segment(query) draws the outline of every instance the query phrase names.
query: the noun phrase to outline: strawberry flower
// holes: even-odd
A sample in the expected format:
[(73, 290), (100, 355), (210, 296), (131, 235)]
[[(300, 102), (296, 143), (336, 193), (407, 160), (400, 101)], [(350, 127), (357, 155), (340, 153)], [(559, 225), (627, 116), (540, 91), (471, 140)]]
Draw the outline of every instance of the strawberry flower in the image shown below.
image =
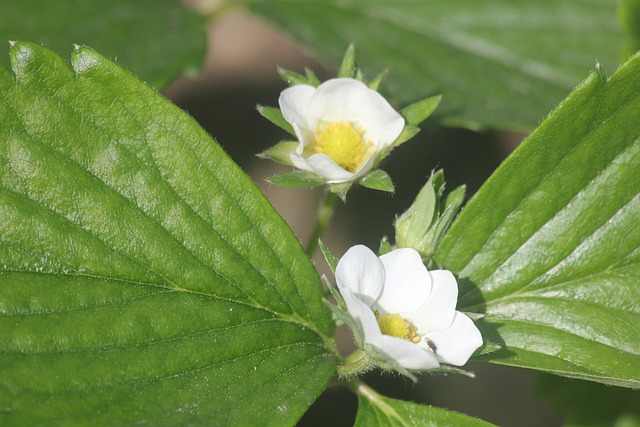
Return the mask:
[(377, 163), (386, 149), (391, 147), (403, 130), (406, 121), (379, 93), (357, 80), (350, 78), (337, 78), (326, 81), (317, 87), (303, 84), (295, 85), (284, 90), (280, 95), (279, 102), (283, 117), (291, 124), (298, 139), (298, 147), (290, 155), (291, 162), (299, 169), (317, 174), (328, 183), (341, 183), (353, 181), (361, 177)]
[(446, 270), (428, 271), (422, 262), (420, 255), (413, 249), (401, 248), (378, 257), (367, 247), (359, 245), (350, 248), (338, 263), (336, 270), (337, 286), (356, 327), (355, 334), (361, 345), (370, 358), (382, 366), (397, 366), (409, 370), (423, 370), (437, 368), (443, 363), (458, 366), (464, 365), (473, 353), (483, 342), (480, 332), (469, 317), (456, 310), (458, 288), (456, 280), (452, 273)]

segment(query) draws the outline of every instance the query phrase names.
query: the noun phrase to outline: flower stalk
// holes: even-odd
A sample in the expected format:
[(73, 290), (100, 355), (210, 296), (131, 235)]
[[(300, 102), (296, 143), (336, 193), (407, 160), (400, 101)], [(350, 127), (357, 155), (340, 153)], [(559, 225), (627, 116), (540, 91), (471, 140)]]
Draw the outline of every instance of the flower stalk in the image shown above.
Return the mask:
[(306, 253), (311, 259), (318, 247), (318, 241), (322, 236), (333, 214), (337, 197), (336, 193), (332, 192), (325, 188), (320, 204), (316, 226), (307, 245)]

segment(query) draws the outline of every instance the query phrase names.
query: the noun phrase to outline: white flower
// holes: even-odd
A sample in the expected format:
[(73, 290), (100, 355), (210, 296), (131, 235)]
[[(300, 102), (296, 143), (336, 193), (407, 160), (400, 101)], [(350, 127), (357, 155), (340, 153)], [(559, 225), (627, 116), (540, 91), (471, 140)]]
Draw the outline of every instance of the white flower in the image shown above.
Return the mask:
[(336, 281), (349, 313), (361, 327), (365, 349), (373, 347), (376, 358), (397, 364), (406, 369), (420, 370), (440, 367), (440, 362), (458, 366), (464, 365), (475, 350), (482, 345), (482, 336), (472, 320), (464, 314), (455, 310), (458, 292), (456, 279), (451, 272), (444, 270), (428, 271), (422, 262), (420, 255), (413, 249), (404, 248), (395, 250), (378, 258), (372, 251), (362, 245), (351, 247), (338, 263), (336, 271)]
[(303, 170), (313, 172), (326, 179), (328, 183), (337, 183), (351, 181), (360, 177), (374, 166), (378, 153), (393, 144), (404, 128), (404, 120), (379, 93), (369, 88), (361, 82), (351, 78), (337, 78), (326, 81), (316, 88), (309, 85), (295, 85), (284, 90), (280, 95), (279, 103), (283, 116), (293, 127), (299, 141), (296, 151), (289, 156), (296, 167)]

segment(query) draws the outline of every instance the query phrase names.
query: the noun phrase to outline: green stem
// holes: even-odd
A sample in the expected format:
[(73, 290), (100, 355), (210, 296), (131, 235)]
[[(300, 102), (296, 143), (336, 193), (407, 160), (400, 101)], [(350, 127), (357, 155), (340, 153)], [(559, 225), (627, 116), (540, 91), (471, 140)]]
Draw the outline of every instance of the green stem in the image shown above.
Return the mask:
[(317, 223), (312, 235), (307, 245), (306, 254), (311, 258), (314, 254), (318, 246), (318, 240), (323, 234), (325, 229), (333, 214), (336, 200), (337, 198), (336, 194), (332, 192), (327, 188), (324, 193), (322, 200), (321, 200)]
[(374, 365), (373, 361), (360, 349), (355, 351), (350, 355), (345, 358), (344, 363), (337, 366), (337, 373), (339, 377), (352, 377), (359, 374), (371, 369)]

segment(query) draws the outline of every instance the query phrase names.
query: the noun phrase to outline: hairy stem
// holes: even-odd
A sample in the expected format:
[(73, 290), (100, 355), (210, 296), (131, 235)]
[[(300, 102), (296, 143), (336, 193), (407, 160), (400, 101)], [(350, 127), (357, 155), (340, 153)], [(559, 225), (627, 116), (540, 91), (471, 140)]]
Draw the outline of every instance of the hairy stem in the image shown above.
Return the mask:
[(321, 200), (316, 226), (310, 239), (307, 245), (306, 252), (309, 257), (313, 256), (318, 247), (318, 239), (323, 235), (324, 231), (330, 220), (333, 214), (336, 200), (337, 198), (336, 194), (326, 189)]

